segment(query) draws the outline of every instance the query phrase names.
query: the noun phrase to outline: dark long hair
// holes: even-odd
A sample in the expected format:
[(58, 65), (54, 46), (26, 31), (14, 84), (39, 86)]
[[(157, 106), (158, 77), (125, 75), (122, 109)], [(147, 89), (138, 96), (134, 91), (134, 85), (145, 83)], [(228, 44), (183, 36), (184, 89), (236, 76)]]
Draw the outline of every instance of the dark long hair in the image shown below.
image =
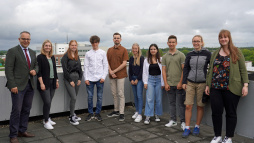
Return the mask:
[(155, 44), (151, 44), (149, 47), (148, 54), (147, 55), (147, 59), (149, 64), (153, 64), (152, 60), (152, 56), (150, 52), (151, 47), (155, 47), (157, 50), (156, 57), (156, 61), (157, 59), (159, 63), (161, 63), (160, 58), (160, 54), (158, 46)]

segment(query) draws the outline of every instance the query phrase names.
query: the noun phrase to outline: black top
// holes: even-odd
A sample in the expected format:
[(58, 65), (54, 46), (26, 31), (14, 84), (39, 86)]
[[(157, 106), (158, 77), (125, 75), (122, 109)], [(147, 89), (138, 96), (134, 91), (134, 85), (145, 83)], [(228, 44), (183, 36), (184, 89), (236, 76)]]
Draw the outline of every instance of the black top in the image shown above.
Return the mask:
[(79, 58), (78, 58), (77, 62), (75, 59), (69, 59), (67, 53), (62, 57), (61, 62), (62, 66), (64, 75), (64, 79), (70, 82), (74, 80), (70, 78), (70, 74), (74, 72), (77, 72), (79, 75), (79, 80), (83, 79), (82, 78), (82, 74), (83, 74), (81, 67), (81, 62)]
[(161, 71), (159, 66), (157, 62), (156, 64), (150, 64), (149, 67), (149, 75), (154, 75), (152, 76), (161, 75)]
[[(37, 60), (39, 69), (37, 74), (37, 78), (42, 77), (43, 82), (45, 86), (46, 90), (50, 87), (50, 66), (48, 60), (46, 56), (42, 54), (41, 54), (37, 56)], [(53, 88), (56, 89), (56, 81), (58, 78), (56, 68), (55, 57), (53, 56), (50, 58), (52, 59), (54, 74), (53, 84)], [(40, 84), (38, 78), (37, 80), (37, 89), (40, 90), (41, 90)]]
[(228, 56), (222, 56), (219, 54), (218, 54), (214, 62), (213, 67), (212, 82), (211, 87), (217, 89), (225, 89), (229, 90), (228, 85), (229, 85), (229, 81), (230, 65), (230, 57)]
[[(143, 66), (144, 61), (144, 57), (142, 55), (140, 58), (140, 66), (136, 65), (135, 67), (134, 64), (134, 60), (133, 55), (131, 58), (130, 56), (129, 65), (129, 79), (130, 81), (133, 80), (135, 81), (137, 79), (138, 80), (142, 80)], [(132, 79), (132, 76), (137, 76), (137, 78), (135, 79)]]

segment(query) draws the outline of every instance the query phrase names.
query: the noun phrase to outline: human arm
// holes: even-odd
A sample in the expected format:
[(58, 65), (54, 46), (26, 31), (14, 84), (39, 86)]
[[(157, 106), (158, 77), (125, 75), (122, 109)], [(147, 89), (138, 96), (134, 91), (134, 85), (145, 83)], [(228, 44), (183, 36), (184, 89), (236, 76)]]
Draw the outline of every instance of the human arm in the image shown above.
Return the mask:
[[(181, 78), (177, 86), (177, 89), (182, 89), (182, 84), (183, 76), (183, 72), (182, 70), (181, 77)], [(183, 69), (184, 68), (184, 64), (181, 64), (181, 68)]]
[(162, 66), (162, 74), (165, 88), (166, 91), (169, 91), (170, 89), (170, 87), (168, 83), (167, 82), (166, 70), (166, 66)]
[(190, 56), (188, 53), (187, 56), (185, 60), (183, 71), (182, 86), (185, 91), (187, 87), (186, 85), (187, 83), (187, 78), (190, 71)]
[(13, 49), (10, 49), (7, 51), (5, 63), (5, 74), (7, 79), (8, 87), (11, 91), (12, 92), (16, 94), (18, 93), (18, 89), (15, 81), (14, 74), (14, 70), (16, 58), (15, 52), (14, 50), (16, 49), (11, 48)]
[(70, 77), (70, 73), (69, 73), (67, 64), (68, 62), (68, 57), (66, 53), (62, 58), (61, 61), (63, 71), (64, 77), (68, 82), (71, 82), (72, 81)]

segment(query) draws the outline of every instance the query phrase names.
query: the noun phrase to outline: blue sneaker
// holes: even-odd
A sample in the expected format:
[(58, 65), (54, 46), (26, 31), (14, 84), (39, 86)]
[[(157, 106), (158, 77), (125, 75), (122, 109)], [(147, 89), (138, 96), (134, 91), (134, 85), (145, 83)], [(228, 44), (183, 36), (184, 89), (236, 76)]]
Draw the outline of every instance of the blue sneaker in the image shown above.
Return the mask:
[(195, 136), (198, 136), (200, 131), (201, 130), (197, 127), (196, 126), (193, 130), (193, 133), (191, 133)]
[(183, 139), (184, 138), (188, 137), (191, 132), (190, 129), (186, 129), (186, 127), (182, 135)]

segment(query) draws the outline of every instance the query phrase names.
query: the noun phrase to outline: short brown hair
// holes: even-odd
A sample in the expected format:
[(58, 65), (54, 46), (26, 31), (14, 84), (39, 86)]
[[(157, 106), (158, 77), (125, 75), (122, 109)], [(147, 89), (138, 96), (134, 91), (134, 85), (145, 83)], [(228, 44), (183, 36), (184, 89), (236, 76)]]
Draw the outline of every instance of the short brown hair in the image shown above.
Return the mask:
[(177, 37), (175, 35), (171, 35), (168, 37), (168, 41), (170, 39), (175, 39), (177, 43)]
[(114, 36), (115, 35), (120, 35), (120, 39), (121, 38), (121, 34), (117, 32), (113, 34), (113, 38)]
[(44, 50), (44, 47), (46, 43), (50, 43), (51, 47), (51, 49), (49, 53), (49, 57), (52, 57), (53, 53), (53, 49), (52, 42), (49, 40), (47, 39), (43, 42), (41, 50), (41, 54), (45, 55), (46, 57), (46, 54)]
[(98, 43), (100, 42), (100, 38), (96, 35), (94, 35), (90, 37), (90, 42), (91, 44), (99, 42)]

